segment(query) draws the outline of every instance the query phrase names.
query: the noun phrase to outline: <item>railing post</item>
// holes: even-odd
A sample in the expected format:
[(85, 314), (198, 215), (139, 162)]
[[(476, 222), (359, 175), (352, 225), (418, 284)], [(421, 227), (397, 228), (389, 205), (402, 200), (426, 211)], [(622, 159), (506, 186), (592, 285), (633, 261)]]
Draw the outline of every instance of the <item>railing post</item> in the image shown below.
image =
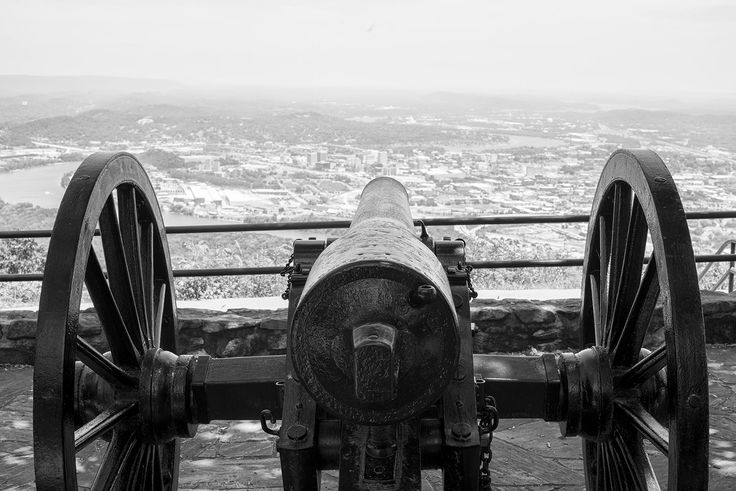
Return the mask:
[[(734, 262), (733, 260), (729, 262), (729, 279), (728, 292), (732, 294), (734, 287)], [(731, 240), (730, 245), (730, 249), (732, 256), (736, 251), (736, 241)]]

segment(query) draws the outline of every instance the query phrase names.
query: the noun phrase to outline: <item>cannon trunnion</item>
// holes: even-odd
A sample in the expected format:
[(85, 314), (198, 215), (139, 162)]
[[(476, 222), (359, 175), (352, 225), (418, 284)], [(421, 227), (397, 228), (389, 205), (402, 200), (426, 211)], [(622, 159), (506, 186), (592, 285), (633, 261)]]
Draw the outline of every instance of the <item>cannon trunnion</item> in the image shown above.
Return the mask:
[[(687, 223), (672, 178), (657, 155), (647, 151), (616, 151), (606, 164), (595, 197), (589, 226), (582, 285), (581, 352), (529, 356), (473, 354), (468, 281), (464, 241), (416, 236), (405, 189), (395, 179), (378, 178), (367, 185), (349, 231), (337, 240), (297, 240), (294, 245), (286, 355), (214, 359), (205, 355), (177, 355), (175, 298), (166, 237), (153, 190), (139, 163), (129, 154), (96, 154), (86, 159), (72, 179), (61, 206), (50, 244), (39, 313), (36, 368), (34, 374), (34, 435), (36, 482), (39, 489), (76, 489), (79, 484), (75, 456), (93, 442), (106, 448), (95, 477), (84, 485), (96, 489), (177, 489), (180, 441), (196, 434), (198, 424), (220, 419), (260, 419), (265, 431), (276, 435), (285, 490), (319, 490), (321, 470), (339, 469), (340, 489), (420, 489), (423, 469), (442, 469), (445, 490), (490, 489), (490, 442), (498, 417), (535, 418), (559, 422), (562, 436), (581, 436), (587, 489), (707, 489), (708, 398), (702, 313)], [(111, 351), (102, 354), (77, 335), (80, 298), (84, 287), (94, 304)], [(645, 344), (654, 309), (662, 309), (665, 326), (664, 342), (657, 347)], [(652, 463), (651, 452), (658, 452), (664, 464)], [(100, 247), (92, 246), (97, 227), (101, 236)]]

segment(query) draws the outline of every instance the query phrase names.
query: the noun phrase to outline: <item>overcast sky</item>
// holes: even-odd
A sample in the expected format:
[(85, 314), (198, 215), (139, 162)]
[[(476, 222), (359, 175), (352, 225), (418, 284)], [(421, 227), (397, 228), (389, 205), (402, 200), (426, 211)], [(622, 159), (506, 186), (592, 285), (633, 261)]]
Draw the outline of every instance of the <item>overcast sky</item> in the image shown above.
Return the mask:
[(164, 78), (194, 84), (363, 87), (489, 91), (501, 90), (688, 93), (736, 93), (736, 2), (705, 0), (651, 1), (609, 1), (607, 7), (590, 0), (505, 1), (495, 0), (453, 2), (376, 0), (370, 2), (336, 1), (150, 1), (26, 0), (4, 3), (0, 17), (0, 73), (43, 75), (99, 75)]

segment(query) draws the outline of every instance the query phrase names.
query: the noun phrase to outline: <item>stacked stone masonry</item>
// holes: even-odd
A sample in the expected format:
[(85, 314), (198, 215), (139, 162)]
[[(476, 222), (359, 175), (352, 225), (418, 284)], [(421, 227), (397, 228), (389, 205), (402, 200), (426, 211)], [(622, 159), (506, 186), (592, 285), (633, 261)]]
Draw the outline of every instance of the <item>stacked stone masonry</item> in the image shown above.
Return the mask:
[[(503, 300), (476, 300), (471, 305), (471, 319), (475, 326), (474, 349), (475, 353), (545, 351), (578, 349), (579, 299), (551, 300), (543, 301), (507, 299)], [(286, 349), (287, 310), (267, 310), (233, 309), (226, 312), (198, 309), (183, 308), (178, 311), (180, 353), (207, 354), (214, 357), (284, 354)], [(36, 311), (0, 311), (0, 363), (33, 364), (36, 332)], [(702, 295), (707, 343), (736, 343), (736, 295), (703, 291)], [(97, 317), (92, 309), (80, 312), (78, 333), (99, 350), (106, 351), (106, 343)], [(656, 310), (646, 345), (658, 345), (663, 338), (661, 309)]]

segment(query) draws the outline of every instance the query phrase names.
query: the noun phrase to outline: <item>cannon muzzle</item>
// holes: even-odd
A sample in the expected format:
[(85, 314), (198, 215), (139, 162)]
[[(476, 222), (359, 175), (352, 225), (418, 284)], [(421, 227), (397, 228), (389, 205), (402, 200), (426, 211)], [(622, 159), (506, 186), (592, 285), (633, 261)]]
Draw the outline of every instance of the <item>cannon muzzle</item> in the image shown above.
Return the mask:
[(434, 253), (415, 235), (406, 190), (398, 181), (390, 178), (379, 178), (370, 182), (363, 191), (358, 209), (347, 233), (327, 247), (315, 263), (309, 275), (294, 315), (289, 346), (294, 368), (299, 378), (318, 403), (336, 415), (361, 424), (388, 424), (416, 416), (439, 398), (456, 370), (459, 353), (458, 322), (446, 273)]

